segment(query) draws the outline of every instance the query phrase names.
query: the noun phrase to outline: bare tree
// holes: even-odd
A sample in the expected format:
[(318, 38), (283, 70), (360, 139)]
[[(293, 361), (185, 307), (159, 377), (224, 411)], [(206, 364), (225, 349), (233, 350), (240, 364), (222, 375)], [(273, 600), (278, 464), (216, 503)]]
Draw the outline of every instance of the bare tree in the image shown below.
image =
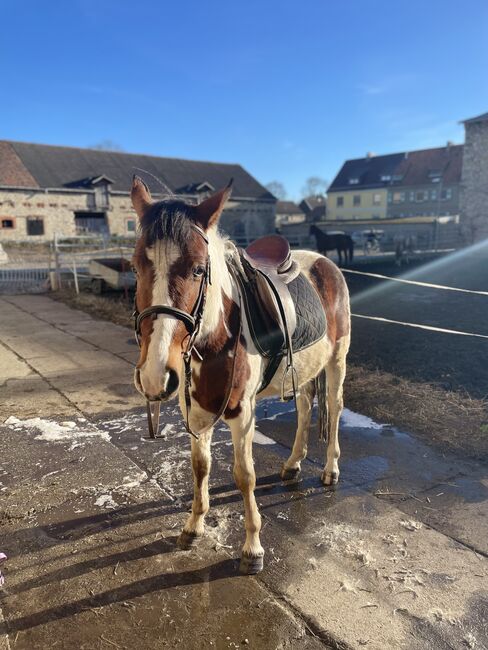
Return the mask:
[(281, 182), (274, 180), (276, 181), (272, 181), (265, 185), (266, 189), (277, 198), (280, 200), (286, 199), (287, 194), (286, 190), (284, 186)]
[(305, 184), (302, 189), (302, 194), (304, 198), (312, 196), (325, 195), (329, 185), (329, 183), (327, 180), (317, 176), (312, 176), (306, 179)]
[(118, 152), (123, 152), (124, 150), (119, 144), (110, 139), (104, 139), (95, 144), (90, 147), (92, 149), (107, 151)]

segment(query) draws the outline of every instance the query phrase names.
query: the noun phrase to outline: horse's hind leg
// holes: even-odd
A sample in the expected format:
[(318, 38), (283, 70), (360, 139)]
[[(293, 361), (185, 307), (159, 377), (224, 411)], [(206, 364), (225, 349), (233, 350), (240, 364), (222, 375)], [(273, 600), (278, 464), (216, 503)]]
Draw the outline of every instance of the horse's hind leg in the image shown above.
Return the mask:
[(306, 457), (309, 431), (315, 393), (315, 381), (314, 379), (301, 388), (297, 396), (296, 404), (298, 419), (298, 424), (293, 448), (290, 456), (284, 464), (281, 471), (280, 475), (283, 480), (291, 479), (297, 476), (300, 471), (301, 465), (301, 461)]
[(242, 411), (237, 417), (226, 420), (231, 430), (234, 449), (234, 476), (236, 483), (242, 494), (244, 503), (245, 517), (246, 539), (242, 551), (240, 567), (240, 572), (246, 574), (255, 574), (262, 570), (264, 551), (260, 542), (261, 519), (256, 502), (254, 492), (256, 480), (252, 454), (252, 447), (255, 424), (254, 403), (249, 400), (245, 403), (241, 403)]
[(339, 421), (343, 406), (343, 385), (346, 373), (346, 357), (349, 346), (349, 337), (343, 337), (336, 344), (333, 354), (326, 367), (327, 383), (327, 392), (329, 419), (328, 441), (326, 455), (326, 462), (322, 477), (322, 482), (326, 485), (331, 485), (337, 483), (339, 476), (339, 470), (338, 461), (340, 456), (339, 435)]
[(191, 455), (194, 483), (194, 496), (192, 504), (192, 509), (178, 541), (179, 545), (184, 548), (188, 548), (197, 538), (202, 536), (204, 532), (204, 518), (209, 508), (208, 480), (211, 466), (211, 454), (210, 449), (213, 430), (212, 429), (199, 436), (198, 440), (192, 437), (191, 440)]

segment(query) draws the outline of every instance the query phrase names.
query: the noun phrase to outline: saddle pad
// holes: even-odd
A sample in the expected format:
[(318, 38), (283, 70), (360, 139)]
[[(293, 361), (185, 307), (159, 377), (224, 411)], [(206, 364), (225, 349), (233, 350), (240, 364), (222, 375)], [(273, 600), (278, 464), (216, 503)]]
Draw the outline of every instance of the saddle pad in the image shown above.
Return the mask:
[[(293, 352), (297, 352), (311, 345), (324, 336), (326, 329), (326, 319), (324, 309), (317, 293), (305, 275), (301, 273), (294, 279), (287, 286), (295, 306), (297, 321), (296, 329), (292, 337)], [(285, 341), (281, 330), (271, 320), (260, 300), (259, 295), (252, 283), (243, 278), (239, 273), (233, 273), (240, 287), (247, 319), (249, 324), (251, 335), (259, 353), (265, 358), (274, 358), (282, 356), (284, 351)]]
[(297, 325), (292, 338), (293, 351), (297, 352), (311, 345), (324, 336), (327, 326), (325, 313), (319, 297), (316, 291), (310, 282), (301, 272), (294, 280), (287, 285), (295, 306), (297, 318)]

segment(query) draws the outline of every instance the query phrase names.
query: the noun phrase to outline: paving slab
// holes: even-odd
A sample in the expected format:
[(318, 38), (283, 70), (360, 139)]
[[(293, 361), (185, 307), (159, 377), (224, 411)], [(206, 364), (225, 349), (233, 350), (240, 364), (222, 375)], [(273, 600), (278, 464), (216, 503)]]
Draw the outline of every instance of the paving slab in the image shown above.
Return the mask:
[[(7, 585), (0, 602), (6, 620), (0, 631), (6, 632), (15, 648), (90, 648), (107, 646), (157, 648), (196, 648), (271, 647), (311, 649), (328, 647), (309, 633), (300, 617), (256, 579), (238, 577), (237, 564), (224, 547), (221, 527), (214, 527), (201, 547), (190, 554), (176, 548), (176, 536), (187, 513), (161, 485), (111, 443), (105, 431), (86, 421), (66, 422), (29, 422), (19, 420), (2, 427), (0, 439), (0, 476), (3, 491), (1, 513), (2, 548), (9, 556), (6, 572)], [(16, 449), (14, 459), (5, 452)]]
[[(90, 342), (81, 324), (92, 322), (45, 296), (23, 297), (0, 299), (0, 339), (4, 369), (0, 410), (2, 421), (14, 415), (0, 430), (0, 541), (10, 558), (7, 564), (7, 586), (0, 599), (0, 642), (19, 648), (174, 648), (330, 648), (426, 649), (488, 647), (487, 480), (486, 468), (421, 443), (413, 436), (346, 411), (341, 424), (341, 483), (334, 489), (323, 488), (319, 479), (325, 449), (312, 430), (308, 455), (297, 481), (281, 482), (278, 471), (293, 442), (295, 421), (287, 406), (271, 399), (260, 404), (254, 453), (257, 478), (256, 496), (263, 519), (262, 540), (266, 551), (264, 572), (255, 578), (238, 576), (237, 563), (244, 537), (242, 499), (232, 480), (232, 447), (226, 426), (218, 426), (214, 435), (211, 498), (206, 537), (189, 552), (178, 551), (175, 542), (192, 500), (190, 445), (175, 404), (165, 406), (162, 417), (163, 439), (156, 442), (146, 440), (144, 411), (132, 386), (130, 330), (105, 324), (109, 345), (99, 337)], [(14, 329), (20, 313), (23, 321), (21, 332)]]

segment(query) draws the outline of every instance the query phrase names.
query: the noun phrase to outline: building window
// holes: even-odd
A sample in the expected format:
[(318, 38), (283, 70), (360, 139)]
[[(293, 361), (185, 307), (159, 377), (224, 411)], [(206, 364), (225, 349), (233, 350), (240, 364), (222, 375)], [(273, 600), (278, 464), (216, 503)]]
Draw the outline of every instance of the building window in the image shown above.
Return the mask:
[(34, 236), (40, 236), (44, 235), (44, 220), (41, 218), (27, 218), (27, 235)]
[(353, 205), (355, 206), (359, 206), (361, 203), (361, 196), (359, 195), (354, 195), (353, 198)]
[(373, 196), (373, 205), (381, 205), (381, 194), (377, 193), (374, 193)]
[(387, 182), (391, 181), (392, 178), (391, 175), (383, 174), (385, 175), (381, 175), (381, 177), (380, 177), (382, 182)]
[(428, 191), (426, 190), (420, 190), (422, 191), (417, 191), (415, 194), (415, 201), (418, 202), (422, 202), (428, 200)]
[(452, 188), (445, 188), (441, 190), (441, 200), (451, 200), (452, 198)]
[(95, 187), (95, 209), (107, 209), (109, 206), (109, 188), (107, 183), (102, 183)]
[(372, 218), (373, 220), (377, 220), (380, 219), (380, 215), (373, 215)]
[(127, 232), (134, 233), (136, 230), (136, 223), (134, 219), (128, 219), (126, 223), (127, 227)]
[(349, 178), (349, 184), (354, 185), (358, 184), (359, 183), (359, 179), (356, 177), (353, 177)]
[(393, 203), (397, 204), (405, 201), (405, 192), (400, 192), (396, 191), (398, 192), (393, 192), (393, 194), (392, 199)]
[(338, 196), (336, 202), (337, 207), (343, 207), (344, 203), (344, 197), (342, 196)]
[(415, 198), (415, 193), (413, 190), (409, 192), (409, 198), (410, 202), (414, 202)]
[(431, 190), (430, 197), (432, 201), (435, 201), (437, 198), (437, 191), (438, 190), (435, 189)]
[(1, 221), (1, 228), (4, 229), (14, 229), (15, 227), (15, 219), (13, 218), (2, 218)]

